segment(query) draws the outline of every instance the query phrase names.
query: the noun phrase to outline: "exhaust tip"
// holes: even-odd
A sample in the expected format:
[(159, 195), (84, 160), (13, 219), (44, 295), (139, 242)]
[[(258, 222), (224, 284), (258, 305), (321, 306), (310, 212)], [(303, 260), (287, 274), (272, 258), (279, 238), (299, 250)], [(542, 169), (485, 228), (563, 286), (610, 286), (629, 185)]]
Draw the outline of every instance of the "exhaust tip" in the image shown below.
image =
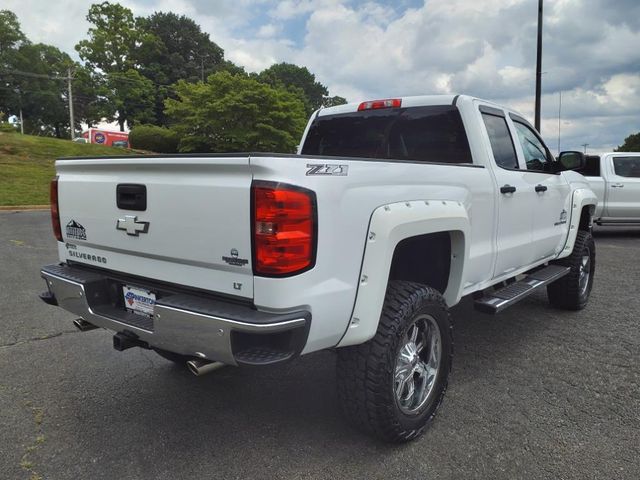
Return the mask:
[(76, 328), (82, 332), (93, 330), (98, 328), (100, 328), (95, 325), (92, 324), (81, 318), (80, 318), (73, 320), (73, 323)]
[(225, 364), (220, 362), (201, 360), (191, 360), (186, 362), (188, 370), (196, 376), (201, 376), (211, 372), (225, 366)]

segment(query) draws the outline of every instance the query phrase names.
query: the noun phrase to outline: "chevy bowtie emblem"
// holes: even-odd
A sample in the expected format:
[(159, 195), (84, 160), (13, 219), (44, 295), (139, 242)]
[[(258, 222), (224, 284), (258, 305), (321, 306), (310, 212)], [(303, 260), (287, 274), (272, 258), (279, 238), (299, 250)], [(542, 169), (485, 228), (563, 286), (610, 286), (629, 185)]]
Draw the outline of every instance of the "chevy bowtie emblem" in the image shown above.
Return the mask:
[(134, 236), (139, 236), (139, 233), (147, 233), (149, 229), (149, 222), (137, 221), (137, 216), (131, 215), (127, 215), (122, 219), (118, 219), (116, 229), (126, 231), (127, 235)]

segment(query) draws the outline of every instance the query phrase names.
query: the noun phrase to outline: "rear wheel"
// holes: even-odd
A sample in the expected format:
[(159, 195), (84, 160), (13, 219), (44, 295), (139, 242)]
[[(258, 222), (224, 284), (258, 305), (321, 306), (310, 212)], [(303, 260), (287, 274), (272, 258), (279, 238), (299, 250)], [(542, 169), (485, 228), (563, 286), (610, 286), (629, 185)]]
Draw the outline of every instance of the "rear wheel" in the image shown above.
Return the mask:
[(589, 231), (580, 230), (577, 235), (573, 250), (571, 255), (554, 263), (571, 268), (570, 273), (553, 283), (547, 286), (548, 299), (553, 306), (570, 310), (580, 310), (586, 306), (593, 284), (593, 279), (595, 271), (595, 243)]
[(377, 333), (371, 340), (361, 345), (339, 349), (337, 366), (338, 392), (345, 415), (359, 428), (386, 441), (402, 442), (414, 439), (421, 435), (429, 421), (433, 418), (446, 390), (453, 352), (452, 327), (447, 307), (439, 291), (413, 282), (395, 281), (390, 283)]

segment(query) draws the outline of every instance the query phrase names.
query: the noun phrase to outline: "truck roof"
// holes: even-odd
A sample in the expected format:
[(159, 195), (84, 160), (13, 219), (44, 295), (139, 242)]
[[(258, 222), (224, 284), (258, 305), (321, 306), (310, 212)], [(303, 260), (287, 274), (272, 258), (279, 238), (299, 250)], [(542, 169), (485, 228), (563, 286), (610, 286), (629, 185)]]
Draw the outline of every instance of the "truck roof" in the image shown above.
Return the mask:
[[(387, 97), (385, 99), (401, 99), (402, 103), (402, 107), (412, 107), (438, 105), (450, 105), (461, 95), (451, 95), (431, 95), (409, 96)], [(332, 115), (356, 112), (361, 102), (355, 102), (332, 107), (322, 108), (318, 111), (318, 116)], [(366, 101), (379, 100), (377, 99), (371, 99)]]
[[(402, 107), (412, 107), (456, 104), (459, 100), (464, 99), (468, 101), (478, 100), (484, 103), (500, 108), (509, 112), (518, 113), (510, 108), (490, 101), (467, 95), (451, 94), (439, 94), (437, 95), (401, 96), (392, 96), (379, 99), (367, 99), (363, 102), (382, 100), (400, 99)], [(334, 115), (348, 113), (352, 113), (357, 111), (362, 102), (354, 102), (332, 107), (322, 108), (317, 111), (318, 116)]]

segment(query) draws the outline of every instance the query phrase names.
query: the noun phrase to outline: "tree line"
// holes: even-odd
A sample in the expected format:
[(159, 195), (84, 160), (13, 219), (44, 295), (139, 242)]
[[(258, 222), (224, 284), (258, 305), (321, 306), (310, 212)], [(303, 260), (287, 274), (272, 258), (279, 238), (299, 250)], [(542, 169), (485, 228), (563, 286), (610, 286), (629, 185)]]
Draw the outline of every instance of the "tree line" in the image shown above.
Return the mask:
[[(91, 5), (86, 18), (91, 25), (85, 38), (74, 47), (82, 62), (75, 61), (66, 53), (51, 45), (30, 42), (23, 32), (17, 16), (9, 10), (0, 10), (0, 111), (5, 117), (22, 114), (24, 133), (69, 138), (71, 128), (78, 133), (81, 122), (93, 126), (103, 119), (117, 122), (123, 131), (126, 125), (135, 133), (138, 127), (144, 125), (155, 135), (176, 137), (176, 149), (183, 151), (255, 150), (290, 151), (294, 148), (309, 115), (319, 107), (347, 103), (343, 97), (329, 95), (328, 89), (307, 68), (287, 63), (275, 64), (260, 73), (249, 73), (225, 58), (224, 52), (193, 19), (168, 12), (157, 12), (147, 17), (135, 17), (131, 10), (117, 3), (103, 2)], [(69, 118), (69, 82), (72, 90), (75, 124), (71, 127)]]

